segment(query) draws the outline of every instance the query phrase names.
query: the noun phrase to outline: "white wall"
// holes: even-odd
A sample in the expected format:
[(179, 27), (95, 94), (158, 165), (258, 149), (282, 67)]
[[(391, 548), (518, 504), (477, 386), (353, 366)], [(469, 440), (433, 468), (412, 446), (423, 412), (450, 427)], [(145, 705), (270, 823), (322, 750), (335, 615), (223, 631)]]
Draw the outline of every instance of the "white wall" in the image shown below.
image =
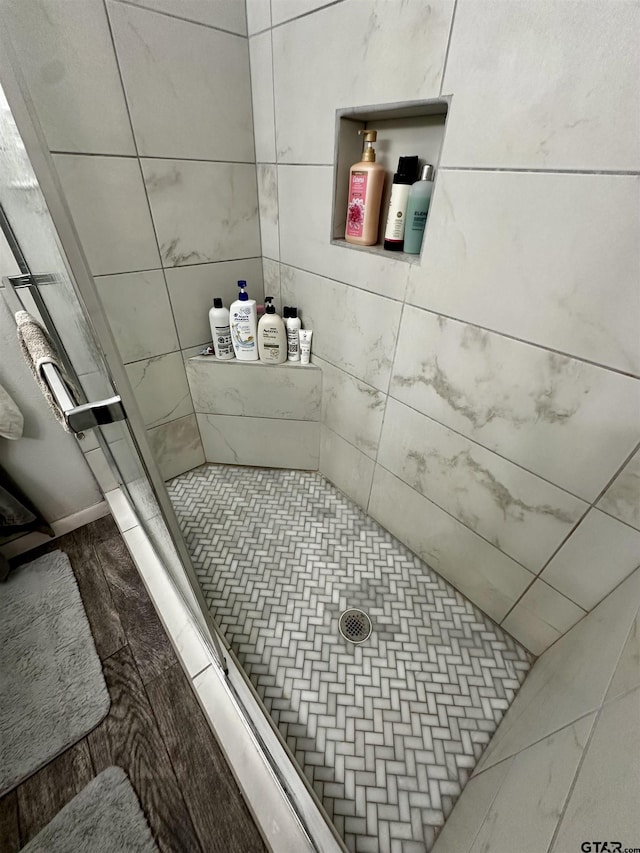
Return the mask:
[[(640, 62), (637, 47), (640, 7), (636, 2), (600, 0), (434, 0), (344, 0), (338, 3), (253, 0), (247, 4), (265, 287), (301, 309), (304, 322), (314, 329), (315, 362), (323, 368), (323, 432), (320, 469), (340, 488), (535, 653), (541, 653), (640, 564), (639, 468), (640, 400), (639, 278)], [(336, 109), (451, 96), (451, 106), (421, 260), (415, 265), (330, 244), (335, 118)]]

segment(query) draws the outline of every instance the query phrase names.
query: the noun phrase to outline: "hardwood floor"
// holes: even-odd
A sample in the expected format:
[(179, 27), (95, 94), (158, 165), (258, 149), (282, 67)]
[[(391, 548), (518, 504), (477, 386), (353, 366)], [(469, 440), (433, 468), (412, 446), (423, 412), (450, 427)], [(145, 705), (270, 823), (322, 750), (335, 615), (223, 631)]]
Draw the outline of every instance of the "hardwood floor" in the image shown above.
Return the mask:
[(134, 565), (112, 519), (106, 517), (19, 558), (15, 563), (27, 562), (48, 551), (59, 549), (68, 554), (79, 586), (111, 698), (111, 708), (106, 718), (96, 729), (0, 800), (0, 853), (15, 853), (40, 831), (65, 804), (106, 767), (116, 765), (124, 768), (137, 794), (159, 849), (165, 853), (265, 853), (266, 849), (224, 757), (200, 709)]

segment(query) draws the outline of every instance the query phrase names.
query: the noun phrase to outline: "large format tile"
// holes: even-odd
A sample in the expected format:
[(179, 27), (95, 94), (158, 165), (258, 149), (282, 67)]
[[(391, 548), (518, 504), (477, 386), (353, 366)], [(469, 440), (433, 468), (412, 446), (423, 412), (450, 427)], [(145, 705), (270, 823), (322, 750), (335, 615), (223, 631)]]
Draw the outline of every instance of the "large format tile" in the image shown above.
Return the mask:
[(313, 329), (312, 352), (335, 364), (379, 390), (386, 392), (391, 372), (392, 362), (401, 311), (401, 304), (373, 294), (281, 264), (281, 298), (286, 305), (297, 305), (304, 328)]
[(263, 256), (278, 260), (280, 256), (279, 247), (278, 204), (277, 181), (277, 170), (275, 165), (269, 164), (257, 164), (257, 171), (259, 212), (261, 243)]
[[(458, 3), (442, 91), (454, 94), (442, 162), (448, 166), (565, 168), (581, 170), (637, 170), (640, 166), (640, 113), (636, 107), (640, 98), (640, 65), (638, 61), (637, 36), (640, 26), (640, 7), (634, 2), (600, 3), (569, 3), (541, 0), (533, 4), (484, 0), (480, 15), (477, 3)], [(506, 46), (487, 63), (486, 44), (490, 41)]]
[(322, 369), (323, 382), (322, 399), (322, 420), (324, 424), (371, 458), (375, 460), (385, 411), (386, 395), (348, 374), (326, 361), (316, 356), (315, 361)]
[[(274, 68), (278, 160), (282, 162), (328, 164), (333, 162), (335, 109), (343, 107), (438, 97), (453, 6), (452, 0), (426, 5), (420, 0), (407, 0), (399, 6), (382, 0), (346, 0), (273, 30)], [(313, 121), (301, 120), (308, 112), (313, 103)], [(309, 45), (314, 47), (314, 62), (309, 62)]]
[(238, 0), (185, 0), (160, 0), (126, 0), (134, 5), (138, 5), (203, 24), (211, 27), (215, 27), (242, 35), (246, 35), (246, 25), (244, 3)]
[(317, 10), (324, 6), (328, 5), (334, 0), (272, 0), (272, 8), (273, 26), (277, 25), (294, 18)]
[(381, 524), (444, 578), (451, 583), (493, 619), (501, 621), (535, 576), (485, 541), (431, 502), (420, 495), (399, 479), (378, 466), (375, 472), (368, 511)]
[(537, 579), (511, 611), (501, 624), (513, 636), (534, 654), (539, 655), (585, 615), (585, 611), (542, 581)]
[(108, 8), (138, 149), (141, 156), (188, 158), (233, 161), (252, 161), (254, 157), (248, 53), (246, 40), (220, 31), (110, 0)]
[(390, 398), (387, 404), (378, 457), (379, 463), (486, 539), (534, 572), (539, 571), (588, 508), (587, 504), (395, 400)]
[(54, 155), (54, 163), (81, 242), (93, 275), (144, 270), (160, 267), (160, 260), (152, 222), (138, 161), (133, 158), (68, 155)]
[(95, 277), (95, 283), (118, 347), (122, 360), (126, 362), (135, 361), (178, 349), (178, 339), (164, 276), (160, 269), (151, 271)]
[[(331, 229), (333, 168), (328, 166), (278, 166), (278, 182), (280, 249), (282, 262), (396, 299), (403, 300), (409, 273), (409, 264), (400, 262), (389, 253), (376, 254), (363, 249), (331, 244)], [(300, 215), (301, 205), (306, 198), (311, 202), (305, 205), (304, 216)]]
[(604, 697), (640, 602), (640, 571), (636, 573), (543, 654), (535, 664), (477, 767), (477, 773), (518, 752), (599, 707)]
[(640, 530), (640, 451), (638, 451), (626, 465), (596, 505), (603, 511)]
[(237, 360), (219, 361), (210, 357), (196, 357), (188, 360), (186, 366), (188, 379), (196, 412), (253, 417), (299, 420), (319, 420), (322, 391), (322, 372), (318, 369), (296, 365), (268, 365), (257, 363), (245, 363)]
[(640, 296), (637, 286), (640, 270), (637, 234), (640, 227), (639, 176), (556, 174), (440, 170), (422, 256), (429, 262), (411, 267), (408, 302), (621, 370), (640, 373), (640, 349), (636, 320), (640, 307)]
[(319, 470), (327, 479), (365, 511), (367, 507), (375, 464), (373, 460), (361, 452), (355, 447), (324, 424), (321, 426), (320, 445)]
[(243, 416), (207, 415), (198, 414), (198, 420), (207, 461), (227, 464), (294, 469), (317, 470), (319, 454), (319, 423), (310, 421), (281, 420), (270, 418), (251, 418)]
[(580, 849), (585, 839), (616, 839), (624, 850), (637, 847), (640, 836), (640, 813), (638, 809), (638, 792), (640, 788), (640, 691), (636, 690), (606, 706), (597, 721), (594, 733), (581, 766), (554, 845), (551, 849), (552, 853), (561, 853)]
[(464, 324), (406, 306), (403, 315), (390, 392), (393, 396), (502, 455), (587, 500), (594, 500), (634, 447), (640, 433), (637, 414), (640, 403), (640, 383), (631, 378)]
[(18, 54), (29, 59), (21, 65), (38, 118), (50, 149), (56, 151), (134, 155), (135, 148), (105, 11), (103, 3), (83, 0), (9, 0), (2, 5), (3, 23)]
[(149, 430), (148, 435), (149, 444), (165, 481), (204, 463), (205, 459), (195, 414), (187, 416), (171, 421)]
[(249, 45), (251, 73), (251, 87), (256, 161), (274, 163), (276, 159), (275, 146), (275, 128), (271, 32), (267, 31), (249, 39)]
[(127, 364), (126, 370), (145, 424), (148, 428), (157, 426), (163, 423), (180, 418), (193, 412), (193, 407), (181, 352), (174, 352)]
[(640, 565), (640, 532), (593, 508), (576, 530), (542, 572), (541, 578), (585, 609), (590, 610), (635, 569)]
[(165, 270), (168, 288), (181, 348), (194, 347), (212, 342), (208, 313), (215, 297), (220, 297), (227, 308), (238, 296), (237, 280), (247, 280), (247, 293), (261, 305), (265, 296), (262, 281), (262, 265), (259, 258), (249, 258), (244, 260), (179, 267)]
[(247, 164), (200, 162), (182, 160), (142, 159), (142, 168), (159, 242), (163, 266), (167, 267), (240, 258), (248, 258), (260, 255), (256, 175), (255, 166)]
[(270, 0), (246, 0), (247, 31), (249, 35), (263, 31), (271, 26), (271, 5)]

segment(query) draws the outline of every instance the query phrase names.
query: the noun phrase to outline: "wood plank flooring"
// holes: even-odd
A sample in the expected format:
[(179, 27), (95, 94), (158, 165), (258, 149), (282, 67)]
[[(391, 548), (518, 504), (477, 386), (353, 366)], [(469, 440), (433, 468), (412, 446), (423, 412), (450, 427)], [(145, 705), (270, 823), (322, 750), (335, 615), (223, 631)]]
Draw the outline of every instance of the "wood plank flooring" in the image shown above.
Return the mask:
[(68, 553), (77, 580), (111, 698), (110, 713), (95, 730), (0, 800), (0, 853), (14, 853), (24, 846), (66, 803), (107, 766), (116, 765), (124, 768), (137, 794), (161, 853), (266, 853), (266, 849), (224, 757), (200, 709), (134, 565), (112, 519), (101, 519), (21, 557), (11, 565), (27, 562), (48, 551), (59, 549)]

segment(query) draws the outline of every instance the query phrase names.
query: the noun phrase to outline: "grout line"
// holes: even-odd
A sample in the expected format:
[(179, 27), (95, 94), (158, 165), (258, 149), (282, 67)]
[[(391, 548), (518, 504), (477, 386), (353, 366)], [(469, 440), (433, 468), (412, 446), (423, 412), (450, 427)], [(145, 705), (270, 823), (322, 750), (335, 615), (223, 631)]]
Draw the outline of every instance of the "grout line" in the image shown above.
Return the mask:
[(456, 13), (457, 9), (458, 0), (454, 0), (452, 15), (449, 30), (443, 65), (439, 94), (442, 98), (445, 77), (450, 50)]
[[(612, 485), (613, 483), (626, 467), (635, 455), (640, 449), (640, 442), (625, 459), (595, 499), (591, 505), (595, 507)], [(633, 528), (633, 525), (630, 525), (626, 522), (616, 519)]]
[(273, 24), (273, 15), (271, 15), (271, 29), (279, 28), (293, 22), (310, 16), (331, 7), (338, 5), (346, 0), (333, 0), (333, 2), (329, 2), (322, 6), (316, 8), (309, 11), (280, 22), (276, 24)]
[(117, 276), (137, 274), (151, 272), (164, 272), (184, 269), (193, 267), (214, 265), (215, 264), (235, 263), (241, 261), (261, 260), (262, 256), (252, 256), (245, 258), (233, 258), (216, 261), (205, 261), (166, 267), (158, 267), (134, 270), (126, 270), (121, 272), (94, 274), (94, 279), (103, 279)]
[[(255, 166), (256, 162), (252, 161), (189, 157), (178, 157), (170, 155), (128, 154), (119, 154), (96, 152), (89, 152), (58, 150), (52, 150), (50, 153), (57, 156), (70, 156), (96, 158), (133, 159), (148, 160), (176, 161), (181, 162), (197, 162), (230, 165), (244, 165)], [(123, 2), (123, 0), (112, 0), (112, 2)], [(134, 139), (134, 143), (137, 151), (137, 144)]]
[(583, 175), (624, 176), (636, 176), (640, 175), (640, 171), (626, 170), (565, 169), (561, 168), (519, 167), (475, 166), (446, 166), (439, 166), (440, 171), (488, 172), (509, 173), (523, 174), (521, 173), (542, 174), (560, 174)]
[(140, 2), (129, 2), (129, 0), (113, 0), (122, 5), (133, 7), (135, 9), (141, 9), (148, 12), (192, 24), (240, 38), (248, 38), (247, 34), (242, 34), (217, 26), (209, 24), (159, 9), (149, 7)]

